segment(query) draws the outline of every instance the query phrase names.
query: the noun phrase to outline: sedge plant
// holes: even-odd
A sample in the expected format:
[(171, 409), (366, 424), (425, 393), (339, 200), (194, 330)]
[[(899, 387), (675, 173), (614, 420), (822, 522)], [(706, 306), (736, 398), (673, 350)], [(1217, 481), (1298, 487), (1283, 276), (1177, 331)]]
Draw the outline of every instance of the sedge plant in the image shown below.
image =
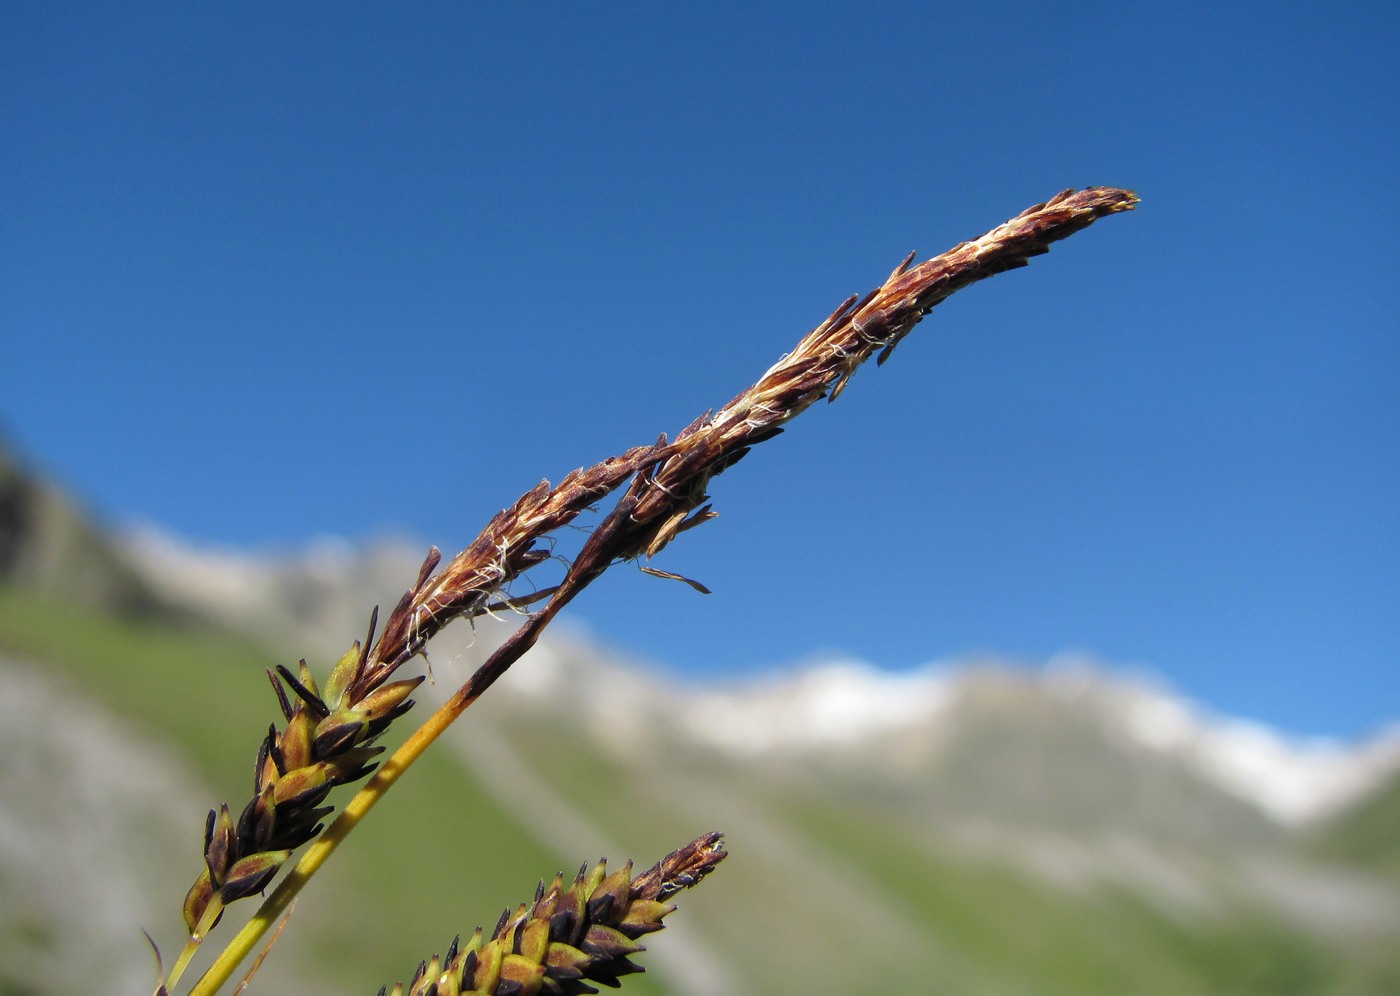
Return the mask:
[[(608, 568), (623, 561), (649, 560), (680, 534), (714, 517), (707, 492), (711, 481), (817, 401), (837, 398), (857, 368), (874, 355), (880, 364), (930, 310), (956, 290), (1020, 265), (1102, 217), (1132, 209), (1139, 199), (1127, 189), (1098, 187), (1060, 193), (977, 238), (917, 265), (911, 252), (877, 289), (847, 299), (749, 387), (719, 409), (704, 413), (679, 432), (570, 473), (554, 486), (545, 480), (493, 517), (472, 544), (445, 563), (434, 547), (415, 580), (380, 626), (376, 609), (367, 631), (319, 682), (304, 659), (295, 670), (281, 665), (269, 674), (283, 720), (269, 728), (256, 753), (254, 793), (237, 812), (225, 804), (209, 812), (204, 831), (204, 865), (183, 900), (188, 940), (155, 992), (174, 993), (190, 960), (232, 904), (263, 893), (264, 900), (187, 992), (207, 996), (220, 992), (334, 850), (432, 743), (530, 648), (561, 609)], [(502, 915), (494, 931), (458, 941), (385, 994), (419, 996), (568, 994), (597, 992), (591, 982), (612, 986), (641, 967), (632, 961), (643, 935), (661, 928), (675, 894), (703, 879), (725, 857), (720, 834), (708, 831), (635, 877), (630, 864), (609, 873), (605, 863), (538, 887), (532, 901)], [(448, 699), (385, 760), (377, 740), (413, 707), (412, 694), (425, 675), (403, 673), (447, 624), (509, 606), (524, 611), (524, 621)], [(514, 598), (511, 584), (550, 557), (553, 534), (615, 494), (614, 504), (590, 533), (558, 584)], [(336, 787), (369, 778), (339, 811), (327, 800)], [(646, 566), (642, 570), (672, 578), (680, 576)]]

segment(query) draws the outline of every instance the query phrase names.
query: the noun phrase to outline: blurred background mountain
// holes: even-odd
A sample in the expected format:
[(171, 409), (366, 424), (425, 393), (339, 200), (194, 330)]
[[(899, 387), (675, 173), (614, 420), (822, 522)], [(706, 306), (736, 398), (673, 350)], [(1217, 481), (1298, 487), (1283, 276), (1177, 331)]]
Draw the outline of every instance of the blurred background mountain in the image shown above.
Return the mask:
[(170, 606), (156, 597), (145, 580), (121, 552), (88, 521), (80, 508), (57, 488), (22, 468), (0, 435), (0, 580), (11, 586), (127, 616), (145, 616), (169, 611)]
[[(304, 900), (262, 983), (270, 991), (368, 992), (411, 973), (418, 960), (530, 895), (537, 878), (603, 855), (647, 863), (703, 830), (724, 830), (733, 856), (649, 944), (646, 976), (627, 983), (637, 993), (1395, 993), (1400, 985), (1400, 730), (1355, 743), (1294, 740), (1262, 726), (1209, 714), (1151, 679), (1090, 661), (960, 661), (892, 675), (853, 661), (827, 660), (738, 684), (682, 684), (567, 625), (558, 627), (476, 707), (356, 834)], [(392, 603), (414, 575), (424, 547), (400, 540), (361, 547), (328, 541), (282, 556), (194, 548), (154, 529), (114, 537), (84, 517), (80, 504), (0, 452), (0, 963), (0, 994), (55, 993), (148, 991), (154, 963), (139, 931), (148, 929), (168, 959), (179, 948), (182, 893), (198, 871), (202, 814), (212, 804), (243, 804), (260, 731), (279, 716), (262, 669), (304, 655), (322, 670), (364, 629), (371, 605)], [(508, 631), (508, 621), (451, 627), (436, 643), (417, 715), (448, 694)]]

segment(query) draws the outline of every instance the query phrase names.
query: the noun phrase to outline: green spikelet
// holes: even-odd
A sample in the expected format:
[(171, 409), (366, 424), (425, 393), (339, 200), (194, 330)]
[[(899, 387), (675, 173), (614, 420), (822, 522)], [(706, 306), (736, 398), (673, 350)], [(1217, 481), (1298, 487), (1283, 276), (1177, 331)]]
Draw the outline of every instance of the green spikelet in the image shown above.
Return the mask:
[(676, 850), (640, 876), (632, 877), (632, 862), (609, 874), (604, 860), (591, 870), (585, 865), (567, 887), (561, 872), (547, 888), (541, 881), (533, 902), (503, 913), (489, 939), (479, 927), (464, 946), (455, 938), (444, 956), (422, 962), (409, 983), (380, 988), (379, 996), (570, 996), (598, 993), (590, 981), (616, 988), (621, 977), (644, 969), (629, 958), (645, 949), (636, 940), (663, 927), (662, 919), (676, 907), (664, 900), (701, 880), (726, 856), (719, 833), (709, 833)]

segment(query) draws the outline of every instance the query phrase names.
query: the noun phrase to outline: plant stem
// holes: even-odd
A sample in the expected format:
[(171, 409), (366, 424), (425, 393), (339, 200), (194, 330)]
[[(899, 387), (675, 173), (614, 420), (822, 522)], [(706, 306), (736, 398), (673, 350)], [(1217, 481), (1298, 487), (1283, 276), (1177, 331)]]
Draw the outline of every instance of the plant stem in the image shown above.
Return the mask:
[(173, 987), (183, 974), (190, 961), (221, 914), (224, 906), (215, 896), (206, 908), (195, 930), (189, 935), (181, 952), (177, 958), (165, 983), (167, 987)]

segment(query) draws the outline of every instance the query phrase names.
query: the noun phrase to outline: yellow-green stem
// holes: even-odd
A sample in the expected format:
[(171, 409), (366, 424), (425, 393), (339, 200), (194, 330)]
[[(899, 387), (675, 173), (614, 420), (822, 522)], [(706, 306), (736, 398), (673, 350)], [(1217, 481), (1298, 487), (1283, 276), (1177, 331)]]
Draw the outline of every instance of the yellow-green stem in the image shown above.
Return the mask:
[(168, 988), (172, 988), (183, 974), (189, 963), (220, 915), (224, 907), (217, 894), (212, 896), (193, 932), (189, 936), (180, 954), (173, 965), (170, 974), (163, 982)]

